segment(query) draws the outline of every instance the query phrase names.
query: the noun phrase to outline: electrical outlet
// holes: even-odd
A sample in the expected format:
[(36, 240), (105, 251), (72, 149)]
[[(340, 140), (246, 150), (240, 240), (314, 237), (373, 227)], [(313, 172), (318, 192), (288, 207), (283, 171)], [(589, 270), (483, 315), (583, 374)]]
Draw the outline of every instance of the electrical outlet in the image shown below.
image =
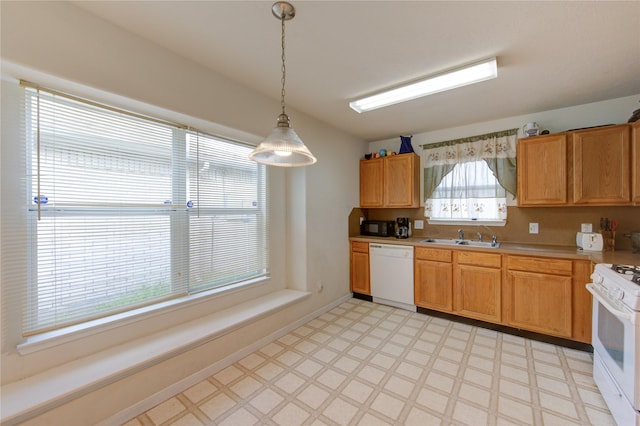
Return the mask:
[(420, 229), (424, 229), (424, 220), (415, 220), (414, 223), (414, 227), (416, 230)]
[(359, 224), (362, 225), (362, 223), (363, 223), (365, 219), (364, 217), (360, 217), (359, 220)]
[(592, 232), (592, 224), (590, 223), (585, 223), (581, 224), (581, 232)]
[(538, 234), (539, 232), (539, 230), (538, 223), (529, 223), (529, 233), (532, 234)]

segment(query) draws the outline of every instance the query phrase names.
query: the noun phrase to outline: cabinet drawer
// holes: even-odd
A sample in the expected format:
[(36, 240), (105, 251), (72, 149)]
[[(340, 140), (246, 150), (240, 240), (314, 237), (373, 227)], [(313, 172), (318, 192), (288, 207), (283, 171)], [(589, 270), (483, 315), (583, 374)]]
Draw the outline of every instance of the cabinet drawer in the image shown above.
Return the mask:
[(353, 241), (351, 247), (352, 251), (359, 252), (368, 253), (369, 251), (369, 244), (370, 243)]
[(480, 266), (490, 267), (495, 268), (501, 268), (501, 260), (502, 256), (500, 254), (490, 253), (486, 253), (466, 251), (457, 251), (457, 263), (460, 264)]
[(509, 256), (507, 260), (507, 266), (509, 270), (516, 270), (559, 275), (565, 275), (570, 276), (572, 273), (572, 261), (564, 259), (545, 258), (514, 256)]
[(416, 259), (425, 260), (437, 261), (444, 262), (452, 262), (452, 252), (451, 250), (420, 247), (415, 247), (415, 255)]

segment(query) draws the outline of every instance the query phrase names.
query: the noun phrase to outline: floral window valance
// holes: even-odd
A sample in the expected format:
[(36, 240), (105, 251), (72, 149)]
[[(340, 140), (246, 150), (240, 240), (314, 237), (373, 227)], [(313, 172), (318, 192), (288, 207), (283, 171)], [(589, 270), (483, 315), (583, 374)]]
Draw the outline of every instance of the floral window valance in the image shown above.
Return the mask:
[(468, 220), (502, 222), (506, 221), (506, 192), (516, 195), (516, 147), (518, 128), (499, 132), (425, 145), (423, 145), (422, 161), (424, 166), (424, 183), (425, 215), (432, 220)]
[(424, 193), (425, 199), (429, 199), (444, 177), (453, 169), (456, 164), (484, 160), (496, 177), (499, 183), (510, 193), (516, 196), (516, 142), (519, 128), (430, 144), (422, 145), (423, 150), (424, 178)]

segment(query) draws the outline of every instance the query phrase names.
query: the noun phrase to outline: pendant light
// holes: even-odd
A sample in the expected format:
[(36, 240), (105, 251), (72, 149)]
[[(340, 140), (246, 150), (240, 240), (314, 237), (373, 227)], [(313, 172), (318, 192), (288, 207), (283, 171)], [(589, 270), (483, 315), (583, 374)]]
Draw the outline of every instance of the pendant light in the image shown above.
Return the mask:
[(273, 15), (281, 21), (281, 28), (282, 66), (281, 113), (278, 117), (276, 126), (272, 131), (249, 155), (250, 159), (262, 164), (285, 167), (307, 166), (316, 163), (317, 159), (308, 149), (290, 125), (290, 120), (285, 111), (285, 82), (286, 78), (285, 55), (285, 21), (292, 19), (295, 15), (295, 8), (288, 2), (280, 1), (273, 4), (272, 9)]

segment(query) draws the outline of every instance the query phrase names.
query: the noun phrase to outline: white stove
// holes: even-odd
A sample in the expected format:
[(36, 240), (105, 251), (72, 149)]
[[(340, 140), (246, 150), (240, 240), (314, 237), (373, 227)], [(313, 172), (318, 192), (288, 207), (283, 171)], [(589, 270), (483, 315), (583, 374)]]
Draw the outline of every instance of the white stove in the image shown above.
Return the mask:
[(591, 277), (598, 291), (607, 295), (609, 299), (621, 307), (625, 307), (634, 311), (640, 311), (640, 266), (628, 265), (606, 264), (597, 264)]
[(640, 267), (631, 265), (597, 264), (591, 277), (593, 282), (585, 285), (593, 297), (592, 328), (592, 343), (594, 350), (593, 376), (595, 381), (614, 418), (619, 425), (631, 425), (640, 426)]

